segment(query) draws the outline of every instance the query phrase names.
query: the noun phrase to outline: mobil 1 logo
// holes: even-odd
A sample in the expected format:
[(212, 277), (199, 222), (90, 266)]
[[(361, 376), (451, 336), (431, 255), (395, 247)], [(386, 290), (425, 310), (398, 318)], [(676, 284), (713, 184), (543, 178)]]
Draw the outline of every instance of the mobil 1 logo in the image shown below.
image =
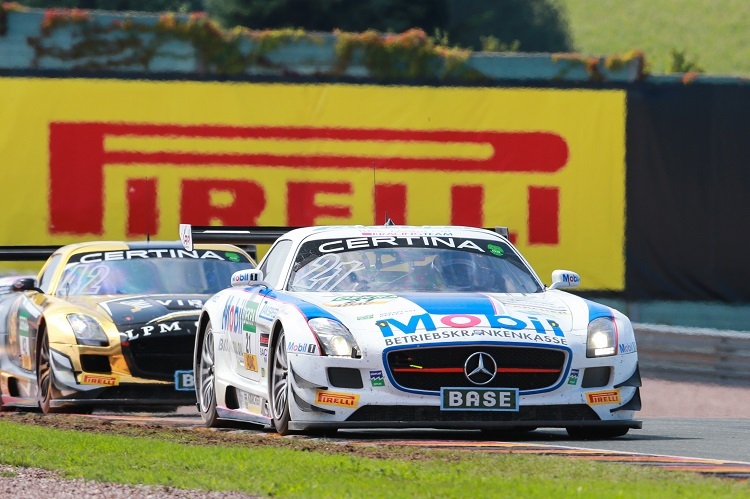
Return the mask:
[(441, 410), (446, 411), (452, 410), (475, 411), (509, 411), (516, 412), (519, 410), (518, 401), (518, 388), (479, 388), (443, 387), (441, 390)]

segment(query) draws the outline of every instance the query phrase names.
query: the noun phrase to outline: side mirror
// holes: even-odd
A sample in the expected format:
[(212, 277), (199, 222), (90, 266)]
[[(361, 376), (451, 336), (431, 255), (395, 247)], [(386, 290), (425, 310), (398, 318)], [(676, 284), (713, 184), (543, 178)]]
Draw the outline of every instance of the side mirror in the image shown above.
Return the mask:
[(565, 270), (554, 270), (552, 273), (552, 284), (546, 289), (550, 290), (564, 288), (574, 288), (580, 286), (580, 278), (578, 274), (574, 272)]
[(254, 286), (261, 285), (270, 288), (271, 286), (263, 280), (263, 272), (258, 269), (247, 269), (245, 270), (241, 270), (234, 273), (231, 278), (231, 286), (236, 287)]
[(36, 279), (31, 277), (24, 277), (16, 280), (11, 287), (12, 291), (16, 292), (29, 291), (36, 291), (40, 293), (44, 293), (41, 289), (36, 286)]

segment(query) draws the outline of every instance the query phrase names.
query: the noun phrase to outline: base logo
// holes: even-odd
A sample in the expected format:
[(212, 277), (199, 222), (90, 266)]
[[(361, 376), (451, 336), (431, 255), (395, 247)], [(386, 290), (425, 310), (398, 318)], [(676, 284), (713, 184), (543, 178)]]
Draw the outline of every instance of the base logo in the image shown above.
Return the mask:
[(115, 386), (119, 385), (119, 378), (115, 376), (97, 375), (83, 373), (80, 379), (80, 384), (89, 385), (111, 386)]
[(191, 391), (195, 390), (195, 381), (194, 374), (193, 370), (180, 370), (175, 372), (175, 390), (180, 391)]
[(324, 391), (316, 391), (316, 403), (324, 405), (330, 405), (350, 408), (354, 408), (358, 407), (359, 400), (360, 396), (358, 395), (347, 394)]
[(620, 391), (618, 390), (605, 390), (607, 391), (591, 392), (586, 393), (587, 401), (589, 405), (614, 404), (618, 404), (621, 402)]
[(441, 411), (453, 410), (476, 411), (511, 411), (516, 412), (519, 410), (518, 399), (518, 389), (512, 388), (489, 388), (485, 389), (475, 388), (445, 387), (441, 389)]

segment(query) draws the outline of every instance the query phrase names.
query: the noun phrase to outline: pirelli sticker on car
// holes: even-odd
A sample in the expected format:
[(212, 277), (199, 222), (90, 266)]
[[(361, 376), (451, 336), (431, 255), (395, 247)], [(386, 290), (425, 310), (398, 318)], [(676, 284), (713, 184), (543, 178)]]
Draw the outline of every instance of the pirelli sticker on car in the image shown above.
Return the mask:
[(441, 411), (457, 410), (470, 411), (504, 411), (517, 412), (519, 409), (518, 398), (518, 389), (514, 388), (473, 388), (451, 387), (443, 387), (441, 390)]
[(606, 390), (604, 391), (590, 392), (586, 393), (586, 397), (588, 405), (616, 404), (621, 403), (620, 390)]
[(111, 376), (94, 374), (88, 374), (84, 373), (80, 376), (79, 383), (81, 384), (88, 385), (115, 386), (119, 385), (119, 377), (115, 376)]
[(358, 408), (360, 395), (356, 395), (318, 390), (316, 393), (316, 404), (338, 406), (348, 408)]

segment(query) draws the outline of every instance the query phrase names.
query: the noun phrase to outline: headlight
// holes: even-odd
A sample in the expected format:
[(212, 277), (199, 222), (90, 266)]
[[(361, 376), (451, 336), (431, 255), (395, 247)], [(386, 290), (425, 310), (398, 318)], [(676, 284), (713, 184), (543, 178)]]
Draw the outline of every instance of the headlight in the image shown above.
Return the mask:
[(341, 323), (327, 318), (317, 318), (307, 321), (310, 327), (317, 337), (326, 355), (331, 356), (360, 357), (360, 350), (355, 340), (349, 330), (344, 327)]
[(587, 358), (595, 357), (610, 356), (615, 354), (616, 336), (616, 327), (612, 319), (604, 317), (600, 317), (590, 322), (588, 326), (587, 349)]
[(71, 314), (66, 317), (76, 337), (77, 343), (82, 345), (99, 346), (105, 346), (109, 345), (109, 340), (99, 324), (93, 317), (83, 314)]

